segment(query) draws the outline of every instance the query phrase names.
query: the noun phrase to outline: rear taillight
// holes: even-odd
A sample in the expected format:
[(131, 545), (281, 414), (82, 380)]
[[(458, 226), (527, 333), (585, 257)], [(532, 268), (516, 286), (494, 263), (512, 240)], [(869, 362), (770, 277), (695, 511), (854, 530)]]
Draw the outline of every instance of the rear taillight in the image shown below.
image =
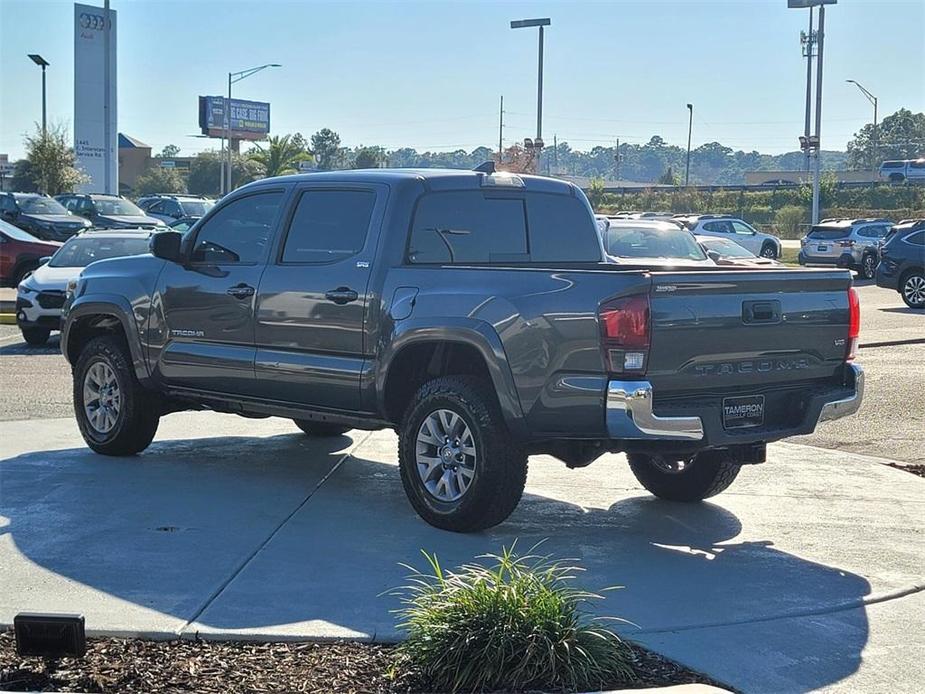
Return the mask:
[(848, 343), (846, 353), (846, 361), (853, 360), (856, 356), (858, 347), (860, 327), (860, 314), (859, 297), (857, 291), (853, 286), (848, 289), (849, 320)]
[(855, 244), (854, 240), (843, 240), (839, 242), (841, 247), (845, 247), (849, 248), (854, 246)]
[(600, 306), (599, 315), (604, 362), (608, 372), (622, 374), (642, 375), (646, 372), (650, 342), (650, 316), (649, 297), (645, 293), (620, 298), (606, 302)]

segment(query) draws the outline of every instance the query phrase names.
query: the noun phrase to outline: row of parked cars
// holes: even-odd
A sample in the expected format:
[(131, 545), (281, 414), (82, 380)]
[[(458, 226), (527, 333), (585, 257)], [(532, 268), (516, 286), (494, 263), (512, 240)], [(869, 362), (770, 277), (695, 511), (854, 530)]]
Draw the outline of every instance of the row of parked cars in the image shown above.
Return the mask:
[(173, 229), (184, 233), (214, 205), (214, 201), (197, 196), (160, 194), (139, 198), (136, 204), (121, 196), (102, 194), (64, 194), (53, 198), (41, 194), (0, 193), (0, 284), (17, 287), (16, 318), (24, 338), (30, 345), (41, 345), (47, 341), (51, 332), (58, 329), (68, 284), (90, 263), (105, 259), (147, 253), (150, 236), (160, 230)]
[[(674, 215), (657, 212), (625, 212), (612, 215), (595, 215), (604, 250), (611, 262), (627, 264), (650, 264), (674, 267), (697, 265), (741, 265), (758, 267), (778, 265), (782, 247), (779, 238), (758, 231), (742, 220), (728, 215)], [(861, 279), (876, 279), (877, 285), (898, 291), (907, 305), (913, 308), (925, 308), (925, 247), (923, 243), (925, 219), (910, 219), (895, 223), (887, 219), (849, 218), (828, 218), (813, 226), (802, 239), (798, 262), (804, 266), (833, 266), (854, 270)]]

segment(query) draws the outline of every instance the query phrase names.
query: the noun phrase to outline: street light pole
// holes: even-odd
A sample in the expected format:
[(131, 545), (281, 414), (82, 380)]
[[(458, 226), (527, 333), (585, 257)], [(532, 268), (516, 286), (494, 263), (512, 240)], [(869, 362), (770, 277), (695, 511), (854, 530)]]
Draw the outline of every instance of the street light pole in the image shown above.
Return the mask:
[(539, 149), (539, 153), (537, 156), (537, 170), (540, 171), (540, 157), (542, 153), (543, 142), (542, 137), (542, 117), (543, 83), (544, 41), (544, 27), (551, 25), (551, 20), (547, 18), (516, 20), (510, 22), (511, 29), (536, 27), (539, 29), (538, 44), (538, 57), (537, 120), (536, 137), (534, 141)]
[(46, 85), (46, 69), (49, 64), (41, 55), (35, 54), (29, 54), (28, 57), (37, 65), (41, 67), (42, 71), (42, 130), (43, 138), (46, 134), (47, 130)]
[(813, 181), (812, 224), (818, 224), (820, 208), (821, 158), (821, 128), (822, 106), (823, 64), (824, 38), (825, 6), (820, 4), (819, 11), (817, 68), (816, 73), (816, 101), (815, 124), (816, 156)]
[(687, 147), (685, 184), (685, 187), (689, 186), (690, 159), (691, 147), (692, 123), (693, 105), (688, 102), (687, 107), (689, 111), (689, 127)]
[[(809, 28), (805, 43), (806, 49), (807, 70), (806, 81), (806, 96), (804, 136), (808, 140), (811, 134), (811, 105), (812, 83), (812, 69), (813, 47), (815, 42), (815, 38), (813, 32), (813, 7), (810, 7), (809, 18)], [(805, 151), (805, 168), (807, 175), (810, 171), (811, 159), (810, 152), (807, 148)]]
[(224, 112), (225, 139), (227, 148), (226, 153), (227, 175), (226, 173), (222, 194), (233, 191), (232, 172), (232, 152), (231, 129), (231, 110), (232, 84), (240, 81), (270, 67), (281, 67), (281, 64), (265, 64), (260, 66), (233, 73), (229, 71), (228, 78), (227, 99), (225, 103)]
[(878, 99), (859, 83), (853, 79), (849, 79), (845, 82), (854, 84), (871, 103), (873, 106), (873, 141), (874, 145), (873, 149), (874, 155), (874, 159), (873, 166), (876, 167), (879, 156), (879, 144), (878, 121)]

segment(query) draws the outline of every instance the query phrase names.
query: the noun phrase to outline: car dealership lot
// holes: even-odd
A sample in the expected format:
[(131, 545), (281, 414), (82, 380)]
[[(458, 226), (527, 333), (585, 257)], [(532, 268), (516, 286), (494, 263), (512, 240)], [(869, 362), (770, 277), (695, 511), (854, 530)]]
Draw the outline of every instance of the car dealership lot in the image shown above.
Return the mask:
[(586, 567), (585, 587), (624, 586), (597, 609), (635, 622), (620, 629), (643, 644), (746, 691), (789, 691), (825, 688), (847, 691), (910, 691), (925, 675), (925, 649), (909, 636), (925, 618), (925, 572), (922, 568), (925, 480), (882, 464), (885, 459), (924, 463), (925, 343), (925, 315), (905, 308), (894, 291), (861, 286), (863, 345), (858, 361), (867, 369), (867, 397), (859, 415), (822, 425), (815, 435), (769, 447), (769, 463), (744, 468), (734, 488), (701, 505), (659, 502), (641, 490), (620, 455), (606, 456), (586, 469), (570, 471), (551, 458), (532, 457), (525, 500), (509, 521), (486, 533), (464, 536), (437, 531), (416, 517), (404, 498), (397, 472), (395, 435), (355, 431), (334, 439), (309, 439), (287, 420), (248, 420), (210, 413), (180, 413), (164, 417), (153, 447), (135, 459), (97, 457), (84, 446), (71, 415), (70, 368), (58, 352), (56, 336), (40, 350), (24, 345), (15, 326), (0, 326), (0, 581), (0, 624), (8, 624), (18, 610), (81, 611), (96, 633), (228, 638), (395, 638), (394, 599), (382, 593), (404, 582), (400, 562), (420, 563), (418, 550), (436, 551), (448, 566), (517, 540), (522, 549), (547, 537), (546, 550), (576, 558)]

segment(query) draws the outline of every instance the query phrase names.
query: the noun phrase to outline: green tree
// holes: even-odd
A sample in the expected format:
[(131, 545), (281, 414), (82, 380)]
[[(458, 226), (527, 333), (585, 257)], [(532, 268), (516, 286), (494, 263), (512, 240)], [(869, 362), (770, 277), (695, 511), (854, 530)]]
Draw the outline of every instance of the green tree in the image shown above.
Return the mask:
[(73, 191), (76, 186), (87, 181), (88, 177), (77, 168), (73, 148), (68, 145), (68, 138), (66, 130), (62, 125), (51, 125), (45, 132), (37, 125), (35, 134), (26, 136), (25, 141), (26, 155), (33, 182), (33, 189), (52, 195)]
[(673, 171), (672, 167), (669, 165), (664, 174), (658, 179), (658, 183), (667, 185), (671, 185), (676, 186), (680, 184), (680, 177), (676, 175)]
[(141, 174), (136, 180), (133, 192), (137, 195), (144, 195), (158, 193), (187, 193), (185, 183), (182, 176), (176, 169), (153, 166)]
[(876, 170), (884, 160), (895, 159), (914, 159), (925, 155), (925, 113), (912, 113), (909, 109), (902, 108), (893, 114), (884, 118), (875, 130), (872, 123), (865, 124), (847, 145), (849, 167), (856, 170)]
[(382, 147), (376, 146), (365, 146), (358, 149), (355, 156), (352, 168), (357, 169), (379, 168), (380, 164), (388, 159), (385, 151)]
[(258, 165), (260, 173), (265, 177), (272, 177), (297, 172), (299, 162), (311, 159), (311, 155), (306, 152), (304, 148), (293, 142), (292, 136), (287, 134), (282, 136), (269, 136), (266, 145), (256, 144), (255, 149), (248, 154), (248, 159)]
[[(220, 196), (220, 189), (222, 158), (220, 152), (209, 150), (198, 154), (191, 163), (190, 172), (187, 182), (188, 193), (209, 196)], [(257, 179), (260, 175), (259, 165), (239, 155), (234, 155), (232, 159), (233, 187), (238, 187)]]
[(330, 170), (341, 167), (343, 163), (344, 153), (340, 146), (341, 142), (339, 135), (328, 128), (323, 128), (311, 136), (311, 150), (313, 153), (319, 169), (324, 170)]
[(178, 146), (171, 144), (167, 144), (158, 155), (155, 155), (155, 158), (171, 159), (177, 157), (180, 152), (180, 148)]
[(600, 178), (592, 178), (587, 194), (588, 199), (594, 211), (598, 211), (598, 210), (603, 202), (605, 194), (604, 189), (604, 181)]
[(27, 159), (20, 159), (15, 162), (11, 182), (12, 189), (19, 192), (33, 193), (39, 190), (36, 181), (34, 168), (31, 162)]

